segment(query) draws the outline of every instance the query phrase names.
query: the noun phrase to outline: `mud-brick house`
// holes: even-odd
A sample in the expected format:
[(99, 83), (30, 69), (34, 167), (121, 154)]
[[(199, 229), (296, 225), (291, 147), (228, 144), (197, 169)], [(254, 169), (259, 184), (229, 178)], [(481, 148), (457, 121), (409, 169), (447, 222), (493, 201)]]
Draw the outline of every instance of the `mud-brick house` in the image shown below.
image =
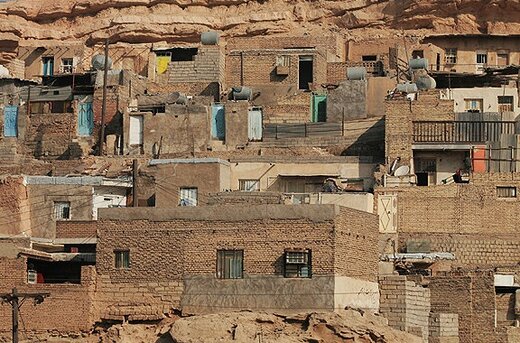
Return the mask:
[(180, 308), (187, 313), (201, 313), (248, 309), (285, 311), (330, 310), (349, 306), (374, 310), (378, 309), (377, 266), (377, 217), (373, 214), (332, 205), (243, 205), (237, 206), (181, 207), (173, 209), (143, 208), (109, 209), (101, 210), (98, 225), (97, 266), (99, 299), (101, 306), (101, 319), (155, 319), (174, 308)]

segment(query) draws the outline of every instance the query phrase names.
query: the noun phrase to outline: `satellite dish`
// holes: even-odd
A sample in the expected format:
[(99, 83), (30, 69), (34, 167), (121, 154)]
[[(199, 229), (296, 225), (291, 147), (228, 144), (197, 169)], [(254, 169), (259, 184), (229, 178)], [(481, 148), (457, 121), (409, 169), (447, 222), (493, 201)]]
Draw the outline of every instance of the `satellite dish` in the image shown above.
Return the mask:
[(394, 174), (396, 176), (402, 176), (409, 175), (410, 169), (409, 167), (404, 165), (405, 166), (399, 166), (401, 167), (397, 168)]

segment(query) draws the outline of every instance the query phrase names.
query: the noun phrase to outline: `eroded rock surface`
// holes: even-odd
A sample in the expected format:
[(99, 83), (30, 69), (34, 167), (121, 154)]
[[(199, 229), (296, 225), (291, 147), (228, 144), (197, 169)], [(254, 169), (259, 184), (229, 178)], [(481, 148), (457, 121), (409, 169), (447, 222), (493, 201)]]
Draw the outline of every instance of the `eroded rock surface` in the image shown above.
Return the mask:
[(520, 33), (520, 0), (508, 0), (343, 0), (47, 0), (43, 1), (17, 0), (0, 5), (0, 33), (10, 33), (17, 37), (28, 39), (82, 40), (93, 43), (98, 42), (108, 35), (121, 41), (138, 42), (173, 41), (177, 40), (190, 41), (198, 40), (199, 33), (206, 30), (217, 30), (228, 36), (239, 36), (273, 34), (318, 34), (331, 31), (353, 36), (391, 35), (401, 31), (414, 30), (414, 34), (430, 33)]

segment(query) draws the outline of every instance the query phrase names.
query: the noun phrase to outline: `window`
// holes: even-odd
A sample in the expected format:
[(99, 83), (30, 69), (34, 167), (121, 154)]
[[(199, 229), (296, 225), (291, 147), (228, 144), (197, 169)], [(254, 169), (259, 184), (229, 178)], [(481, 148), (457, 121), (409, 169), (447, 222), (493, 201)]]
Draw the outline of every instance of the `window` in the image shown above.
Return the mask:
[(54, 209), (55, 219), (58, 220), (69, 220), (71, 219), (70, 210), (70, 202), (60, 201), (58, 202), (54, 202)]
[(497, 186), (496, 188), (497, 192), (497, 196), (500, 198), (516, 198), (517, 196), (517, 191), (516, 187), (512, 186)]
[(276, 66), (280, 66), (289, 67), (290, 65), (290, 55), (281, 55), (276, 57)]
[(476, 63), (479, 64), (486, 64), (488, 63), (488, 59), (487, 52), (483, 51), (477, 51), (476, 56)]
[(115, 268), (118, 269), (129, 269), (130, 267), (130, 251), (128, 250), (116, 250), (115, 252), (114, 250), (115, 262)]
[(368, 62), (377, 61), (377, 55), (363, 55), (362, 57), (362, 61), (364, 62)]
[(479, 113), (483, 111), (483, 99), (464, 99), (466, 112), (477, 113)]
[(259, 191), (260, 189), (260, 187), (259, 180), (249, 179), (241, 179), (243, 180), (239, 180), (239, 190), (244, 191)]
[(73, 59), (71, 58), (62, 58), (61, 68), (61, 72), (64, 73), (72, 73), (73, 71)]
[(288, 278), (311, 278), (311, 251), (306, 249), (301, 250), (286, 250), (284, 255), (284, 276)]
[(53, 56), (49, 56), (47, 57), (42, 57), (43, 73), (42, 71), (43, 76), (52, 76), (54, 73), (54, 58)]
[(497, 51), (497, 65), (500, 66), (505, 66), (509, 65), (509, 52), (501, 50), (503, 51)]
[(423, 58), (424, 58), (424, 54), (423, 50), (413, 50), (412, 55), (412, 59)]
[(184, 188), (180, 188), (180, 200), (179, 205), (182, 206), (197, 206), (198, 190), (197, 188), (187, 187), (182, 187)]
[(456, 64), (457, 62), (457, 49), (455, 48), (447, 48), (445, 51), (445, 63), (448, 64)]
[(314, 78), (313, 75), (313, 56), (299, 56), (299, 80), (298, 84), (300, 90), (309, 90)]
[(501, 112), (510, 112), (514, 111), (514, 108), (513, 101), (514, 100), (513, 96), (498, 96), (498, 111)]
[(217, 278), (224, 279), (238, 279), (243, 278), (243, 250), (217, 250)]

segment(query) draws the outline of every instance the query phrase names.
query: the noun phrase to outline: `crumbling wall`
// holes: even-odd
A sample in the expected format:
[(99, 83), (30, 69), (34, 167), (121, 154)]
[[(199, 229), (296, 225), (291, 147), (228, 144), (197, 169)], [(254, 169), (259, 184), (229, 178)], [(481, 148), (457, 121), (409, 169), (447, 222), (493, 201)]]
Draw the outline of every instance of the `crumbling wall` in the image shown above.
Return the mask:
[(227, 102), (225, 105), (225, 143), (229, 148), (234, 149), (238, 146), (245, 146), (248, 142), (248, 115), (249, 101), (237, 101), (235, 102)]
[(73, 113), (55, 113), (51, 114), (33, 114), (29, 119), (26, 130), (25, 139), (25, 144), (26, 154), (41, 159), (65, 159), (78, 157), (78, 152), (71, 148), (73, 140), (77, 137), (77, 114)]
[(429, 328), (430, 300), (430, 290), (417, 285), (412, 281), (408, 281), (405, 276), (384, 276), (380, 281), (381, 298), (380, 311), (388, 320), (389, 325), (394, 328), (411, 333), (423, 338), (423, 342), (428, 342)]
[(23, 183), (23, 177), (18, 177), (6, 176), (0, 180), (0, 192), (1, 196), (0, 201), (0, 234), (9, 235), (23, 234), (30, 235), (31, 233), (30, 214), (30, 208), (28, 205), (28, 197), (25, 185)]
[[(27, 284), (27, 261), (26, 257), (10, 258), (0, 257), (0, 293), (11, 292), (12, 288), (16, 287), (18, 292), (41, 293), (51, 293), (43, 302), (35, 307), (29, 299), (20, 309), (20, 316), (23, 321), (29, 340), (35, 339), (34, 333), (49, 331), (72, 332), (89, 331), (93, 322), (94, 312), (93, 304), (95, 285), (95, 270), (93, 266), (82, 266), (81, 271), (81, 284)], [(0, 306), (0, 336), (8, 336), (11, 329), (11, 306), (5, 303)]]

